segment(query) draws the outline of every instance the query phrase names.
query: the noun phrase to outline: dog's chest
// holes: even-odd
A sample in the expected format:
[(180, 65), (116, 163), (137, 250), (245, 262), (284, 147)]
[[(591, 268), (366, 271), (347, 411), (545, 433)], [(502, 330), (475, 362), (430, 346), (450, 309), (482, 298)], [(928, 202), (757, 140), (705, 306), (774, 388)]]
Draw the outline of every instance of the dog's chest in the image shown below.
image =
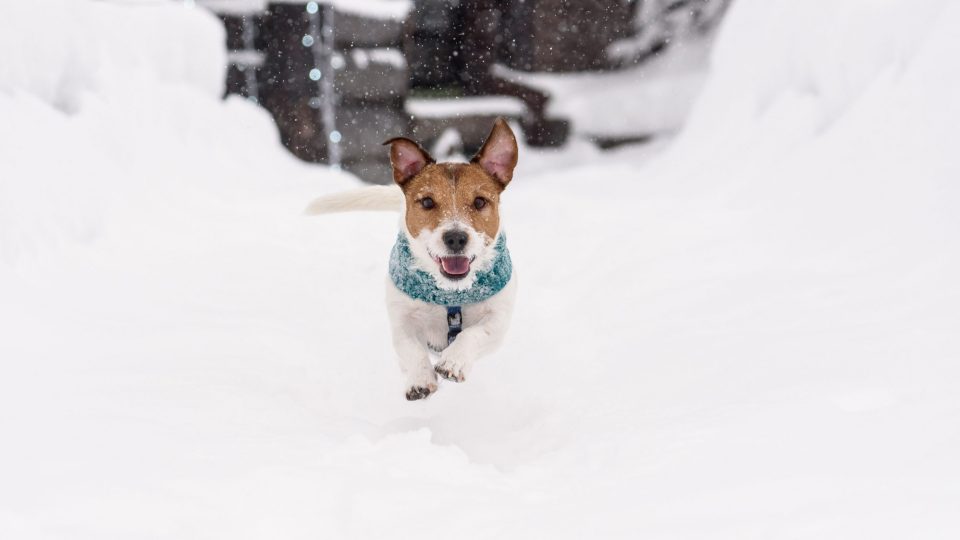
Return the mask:
[[(416, 326), (417, 333), (428, 346), (435, 351), (439, 351), (447, 347), (449, 330), (447, 309), (442, 306), (428, 305), (418, 302), (410, 314), (410, 322)], [(475, 303), (461, 307), (461, 324), (463, 329), (467, 329), (481, 321), (490, 309), (488, 302)]]

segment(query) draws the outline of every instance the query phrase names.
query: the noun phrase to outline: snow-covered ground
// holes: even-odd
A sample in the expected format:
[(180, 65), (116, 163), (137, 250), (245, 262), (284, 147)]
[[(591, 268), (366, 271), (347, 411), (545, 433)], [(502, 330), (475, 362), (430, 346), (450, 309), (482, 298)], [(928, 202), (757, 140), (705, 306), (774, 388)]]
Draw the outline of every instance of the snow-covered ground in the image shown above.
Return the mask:
[(0, 4), (0, 462), (0, 539), (337, 538), (956, 538), (960, 531), (960, 242), (960, 161), (954, 132), (960, 124), (960, 6), (949, 0), (828, 1), (736, 0), (718, 37), (711, 75), (681, 135), (664, 151), (522, 153), (518, 176), (503, 197), (520, 290), (513, 326), (503, 351), (481, 363), (464, 385), (446, 384), (425, 402), (406, 403), (389, 341), (381, 291), (397, 217), (367, 213), (308, 220), (298, 213), (311, 196), (356, 185), (351, 177), (297, 162), (282, 150), (267, 114), (242, 100), (219, 101), (221, 29), (208, 13), (165, 3), (132, 7), (103, 2), (45, 1)]

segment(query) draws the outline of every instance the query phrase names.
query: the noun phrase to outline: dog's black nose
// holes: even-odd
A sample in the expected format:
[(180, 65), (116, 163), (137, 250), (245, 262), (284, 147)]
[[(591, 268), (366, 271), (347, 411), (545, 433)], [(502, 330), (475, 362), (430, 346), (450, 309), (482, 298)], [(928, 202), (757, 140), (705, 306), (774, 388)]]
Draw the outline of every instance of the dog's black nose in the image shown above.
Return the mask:
[(463, 251), (470, 238), (466, 232), (459, 230), (450, 230), (443, 233), (442, 239), (446, 247), (453, 253), (459, 253)]

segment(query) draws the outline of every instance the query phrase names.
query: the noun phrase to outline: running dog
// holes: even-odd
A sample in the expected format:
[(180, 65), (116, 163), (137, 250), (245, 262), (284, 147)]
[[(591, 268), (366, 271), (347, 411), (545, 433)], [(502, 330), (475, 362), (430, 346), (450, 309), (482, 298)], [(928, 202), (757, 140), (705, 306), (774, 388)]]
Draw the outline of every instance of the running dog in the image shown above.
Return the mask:
[[(401, 137), (387, 141), (395, 186), (374, 186), (321, 197), (310, 204), (305, 213), (316, 214), (362, 210), (393, 210), (401, 212), (400, 231), (390, 256), (386, 301), (395, 348), (405, 380), (406, 400), (423, 400), (438, 390), (438, 375), (450, 381), (463, 382), (479, 358), (493, 352), (502, 342), (511, 318), (517, 285), (500, 218), (500, 195), (511, 181), (518, 158), (518, 146), (512, 130), (502, 118), (497, 120), (479, 152), (468, 163), (436, 162), (417, 142)], [(439, 357), (435, 366), (431, 363), (431, 351)]]

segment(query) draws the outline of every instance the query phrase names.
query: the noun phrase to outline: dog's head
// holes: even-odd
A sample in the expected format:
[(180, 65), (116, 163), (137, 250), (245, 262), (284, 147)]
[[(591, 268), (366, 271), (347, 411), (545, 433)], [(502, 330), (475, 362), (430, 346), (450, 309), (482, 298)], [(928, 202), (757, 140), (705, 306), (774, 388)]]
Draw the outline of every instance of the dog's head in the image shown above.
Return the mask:
[(401, 187), (406, 200), (403, 224), (414, 256), (420, 268), (434, 276), (439, 287), (449, 289), (466, 289), (473, 285), (477, 271), (488, 267), (496, 255), (494, 246), (500, 231), (499, 203), (501, 193), (511, 180), (518, 157), (517, 142), (511, 129), (503, 119), (498, 119), (482, 147), (469, 163), (438, 163), (416, 143), (406, 138), (396, 138), (388, 141), (394, 180)]

